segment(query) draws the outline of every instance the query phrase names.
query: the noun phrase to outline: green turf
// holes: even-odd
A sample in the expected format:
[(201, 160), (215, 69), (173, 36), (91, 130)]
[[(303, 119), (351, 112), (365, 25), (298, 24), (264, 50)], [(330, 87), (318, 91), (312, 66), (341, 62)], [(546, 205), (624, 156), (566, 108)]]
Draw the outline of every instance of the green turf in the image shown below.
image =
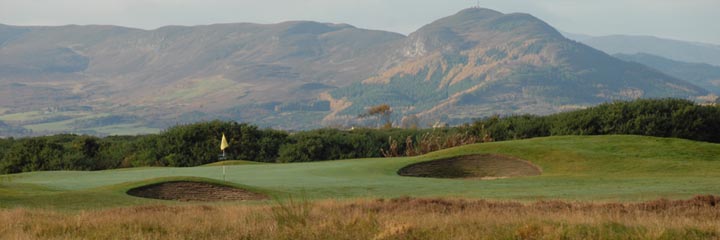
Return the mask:
[(24, 125), (23, 127), (31, 130), (37, 132), (49, 131), (54, 132), (59, 132), (71, 130), (73, 129), (73, 125), (76, 121), (81, 120), (87, 120), (95, 118), (108, 116), (110, 114), (88, 114), (90, 115), (80, 116), (65, 120), (50, 122), (28, 125)]
[[(444, 150), (422, 156), (409, 158), (385, 158), (285, 164), (251, 164), (226, 166), (228, 181), (257, 189), (278, 197), (301, 196), (313, 199), (371, 197), (387, 197), (410, 196), (433, 197), (441, 196), (524, 200), (553, 199), (607, 201), (634, 201), (661, 198), (685, 198), (699, 194), (720, 194), (720, 145), (686, 140), (633, 136), (592, 136), (588, 137), (568, 136), (479, 144)], [(179, 176), (208, 178), (219, 180), (223, 178), (221, 165), (190, 168), (144, 168), (86, 172), (69, 171), (39, 172), (0, 176), (0, 207), (50, 207), (70, 209), (119, 206), (157, 202), (124, 195), (129, 186), (124, 184), (158, 178)], [(396, 171), (407, 164), (436, 159), (477, 153), (498, 153), (528, 160), (544, 169), (541, 176), (482, 181), (478, 180), (437, 179), (397, 176)]]
[(222, 161), (208, 164), (202, 165), (205, 166), (225, 166), (238, 165), (257, 164), (264, 164), (260, 162), (249, 161), (245, 160), (228, 160), (226, 161)]
[(39, 111), (31, 111), (27, 112), (7, 114), (0, 115), (0, 120), (3, 121), (26, 121), (40, 119), (44, 116), (43, 112)]
[(88, 129), (102, 134), (122, 136), (147, 134), (150, 133), (156, 133), (161, 131), (161, 129), (148, 127), (144, 127), (141, 123), (127, 123), (125, 124), (107, 125)]
[[(112, 135), (135, 135), (160, 132), (161, 129), (145, 127), (140, 123), (126, 123), (85, 128), (77, 128), (77, 122), (85, 120), (92, 120), (98, 118), (110, 116), (109, 114), (80, 111), (51, 112), (33, 111), (9, 114), (2, 114), (4, 109), (0, 108), (0, 121), (16, 124), (20, 124), (24, 128), (40, 133), (45, 132), (80, 132), (86, 130), (93, 131), (99, 134)], [(67, 119), (57, 120), (52, 119), (58, 117), (67, 117)], [(34, 123), (26, 123), (29, 121)]]
[(154, 99), (159, 102), (165, 102), (188, 101), (197, 98), (215, 94), (222, 91), (229, 91), (246, 92), (248, 87), (252, 86), (251, 84), (243, 83), (238, 83), (232, 80), (220, 77), (214, 77), (216, 78), (196, 79), (187, 83), (187, 85), (181, 88), (176, 88), (169, 91), (162, 92)]

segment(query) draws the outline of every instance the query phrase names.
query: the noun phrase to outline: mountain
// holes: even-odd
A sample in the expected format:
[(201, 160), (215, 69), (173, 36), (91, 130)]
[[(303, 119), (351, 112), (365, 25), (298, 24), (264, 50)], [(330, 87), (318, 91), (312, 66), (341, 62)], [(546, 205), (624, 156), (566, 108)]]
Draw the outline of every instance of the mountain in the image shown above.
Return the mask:
[(528, 14), (505, 14), (492, 10), (475, 8), (465, 10), (427, 25), (408, 36), (389, 32), (360, 29), (350, 25), (300, 21), (271, 24), (236, 23), (187, 27), (171, 26), (148, 30), (109, 26), (24, 27), (0, 25), (0, 120), (11, 126), (32, 130), (34, 134), (65, 132), (96, 134), (131, 134), (156, 131), (169, 125), (216, 118), (250, 122), (266, 127), (298, 129), (343, 125), (366, 124), (356, 117), (369, 106), (385, 103), (392, 105), (397, 118), (417, 116), (426, 123), (438, 121), (457, 122), (493, 114), (535, 113), (542, 114), (592, 105), (607, 101), (645, 97), (669, 97), (692, 98), (708, 94), (705, 90), (640, 64), (625, 62), (582, 44), (567, 39), (546, 23)]
[(608, 101), (641, 98), (674, 97), (684, 98), (707, 94), (705, 90), (640, 64), (625, 62), (582, 44), (567, 39), (546, 23), (528, 14), (506, 14), (484, 9), (467, 9), (453, 16), (441, 19), (423, 27), (411, 35), (397, 47), (395, 55), (410, 57), (406, 61), (360, 83), (331, 91), (333, 99), (345, 99), (342, 108), (334, 109), (336, 116), (345, 115), (348, 120), (368, 106), (390, 102), (400, 115), (407, 116), (417, 115), (422, 119), (439, 119), (449, 122), (461, 122), (469, 119), (496, 114), (544, 114), (596, 104)]
[(651, 36), (635, 36), (621, 35), (601, 36), (593, 37), (584, 35), (572, 34), (565, 34), (570, 38), (574, 39), (595, 48), (603, 51), (609, 54), (630, 54), (645, 53), (660, 56), (669, 59), (686, 62), (697, 63), (705, 63), (720, 66), (720, 45), (690, 42), (674, 40), (664, 39)]
[(570, 39), (581, 42), (585, 41), (589, 39), (595, 38), (596, 36), (589, 35), (583, 34), (573, 33), (562, 31), (561, 30), (561, 34), (567, 38)]
[(658, 56), (642, 53), (630, 55), (626, 54), (618, 54), (612, 55), (618, 58), (626, 61), (637, 62), (656, 69), (668, 75), (687, 81), (710, 91), (716, 95), (720, 95), (720, 66), (716, 66), (702, 63), (691, 63), (676, 61)]
[[(84, 118), (95, 119), (106, 115), (137, 116), (145, 121), (141, 124), (161, 128), (170, 124), (194, 121), (203, 118), (231, 118), (243, 121), (256, 121), (255, 116), (269, 114), (280, 103), (314, 102), (319, 91), (346, 85), (363, 79), (385, 67), (384, 54), (389, 43), (402, 39), (403, 35), (388, 32), (359, 29), (349, 25), (301, 21), (276, 24), (223, 24), (191, 27), (171, 26), (149, 31), (110, 26), (18, 27), (0, 26), (1, 39), (0, 58), (0, 107), (11, 108), (14, 113), (33, 112), (35, 116), (17, 122), (31, 125), (32, 130), (43, 130), (44, 126), (34, 126), (58, 118)], [(101, 123), (66, 124), (57, 128), (82, 129), (92, 125), (105, 125)], [(135, 124), (134, 120), (124, 124)]]

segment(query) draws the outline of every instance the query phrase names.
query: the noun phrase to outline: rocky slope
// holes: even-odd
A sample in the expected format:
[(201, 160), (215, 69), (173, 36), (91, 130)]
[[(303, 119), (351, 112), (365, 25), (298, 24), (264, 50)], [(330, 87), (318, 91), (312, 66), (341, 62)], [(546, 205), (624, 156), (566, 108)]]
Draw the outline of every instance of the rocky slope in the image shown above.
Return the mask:
[(401, 115), (417, 115), (422, 119), (456, 122), (494, 114), (521, 114), (526, 113), (543, 114), (616, 100), (667, 97), (689, 98), (707, 94), (706, 90), (639, 64), (622, 61), (585, 45), (566, 39), (556, 30), (539, 19), (527, 14), (505, 14), (485, 9), (467, 9), (453, 16), (438, 20), (411, 34), (402, 44), (396, 54), (409, 57), (397, 66), (349, 87), (339, 89), (332, 92), (335, 99), (344, 99), (353, 105), (346, 104), (337, 115), (351, 116), (369, 105), (391, 102)]

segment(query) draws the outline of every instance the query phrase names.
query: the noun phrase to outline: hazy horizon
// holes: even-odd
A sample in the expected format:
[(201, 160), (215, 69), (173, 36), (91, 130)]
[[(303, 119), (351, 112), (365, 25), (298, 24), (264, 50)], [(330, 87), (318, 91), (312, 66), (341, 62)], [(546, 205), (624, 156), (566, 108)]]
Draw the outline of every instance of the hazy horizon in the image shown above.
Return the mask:
[[(113, 25), (144, 29), (153, 29), (170, 25), (183, 25), (187, 26), (226, 23), (248, 22), (255, 23), (273, 23), (297, 20), (305, 20), (334, 23), (345, 23), (361, 28), (382, 30), (408, 34), (439, 18), (451, 15), (463, 9), (476, 6), (478, 1), (459, 0), (447, 1), (421, 1), (399, 0), (395, 1), (371, 0), (349, 0), (343, 1), (315, 0), (299, 2), (286, 0), (248, 1), (213, 0), (200, 2), (185, 0), (176, 1), (166, 0), (105, 0), (101, 1), (81, 0), (69, 0), (60, 2), (48, 0), (25, 1), (11, 0), (0, 0), (0, 24), (27, 26), (90, 25)], [(720, 25), (707, 24), (716, 20), (716, 10), (720, 8), (720, 1), (706, 0), (673, 1), (669, 0), (610, 0), (601, 2), (589, 1), (554, 0), (531, 1), (521, 0), (480, 0), (480, 6), (507, 13), (518, 12), (529, 13), (549, 23), (561, 31), (594, 36), (615, 35), (642, 35), (687, 41), (720, 44)]]

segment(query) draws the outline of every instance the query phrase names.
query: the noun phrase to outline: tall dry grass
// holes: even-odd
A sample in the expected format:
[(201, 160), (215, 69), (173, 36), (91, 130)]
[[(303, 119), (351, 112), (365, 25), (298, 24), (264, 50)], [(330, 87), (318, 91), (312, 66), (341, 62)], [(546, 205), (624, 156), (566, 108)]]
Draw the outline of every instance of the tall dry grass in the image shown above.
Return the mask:
[(456, 133), (447, 135), (442, 133), (438, 133), (432, 132), (423, 134), (416, 139), (411, 136), (406, 137), (404, 151), (400, 149), (398, 140), (391, 137), (388, 138), (389, 145), (387, 149), (380, 148), (381, 154), (385, 157), (417, 156), (426, 154), (430, 152), (481, 142), (488, 142), (493, 140), (487, 136), (481, 139), (477, 136), (473, 135), (466, 131), (467, 132)]
[(46, 210), (14, 209), (0, 211), (0, 239), (7, 239), (716, 239), (720, 238), (720, 197), (704, 196), (685, 201), (661, 200), (635, 204), (609, 203), (605, 204), (575, 203), (556, 201), (545, 201), (528, 204), (479, 200), (443, 199), (417, 199), (409, 198), (345, 201), (295, 202), (276, 203), (264, 205), (166, 206), (160, 205), (77, 212), (71, 213)]

